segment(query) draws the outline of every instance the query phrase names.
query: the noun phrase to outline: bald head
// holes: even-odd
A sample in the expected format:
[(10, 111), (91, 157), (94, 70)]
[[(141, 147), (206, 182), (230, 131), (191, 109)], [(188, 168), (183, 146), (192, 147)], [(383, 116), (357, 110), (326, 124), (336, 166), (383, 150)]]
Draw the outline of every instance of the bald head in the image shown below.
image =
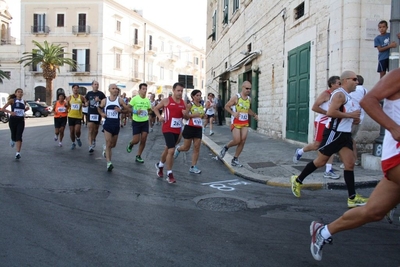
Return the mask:
[(346, 90), (348, 93), (353, 92), (358, 84), (358, 79), (356, 73), (355, 73), (352, 71), (344, 71), (341, 75), (341, 80), (342, 88)]
[(244, 93), (246, 95), (250, 95), (251, 91), (251, 83), (248, 81), (244, 81), (242, 84), (242, 93)]

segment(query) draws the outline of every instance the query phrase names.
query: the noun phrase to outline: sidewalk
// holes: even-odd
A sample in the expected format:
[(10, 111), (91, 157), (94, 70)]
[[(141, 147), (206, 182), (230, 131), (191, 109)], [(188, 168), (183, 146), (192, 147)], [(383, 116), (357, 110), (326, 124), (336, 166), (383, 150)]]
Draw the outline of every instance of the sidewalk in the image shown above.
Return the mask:
[[(289, 181), (291, 176), (300, 174), (305, 165), (316, 157), (317, 152), (309, 152), (305, 153), (298, 163), (294, 164), (292, 159), (297, 146), (279, 139), (274, 139), (258, 133), (249, 128), (249, 133), (247, 137), (246, 143), (239, 159), (243, 167), (231, 167), (231, 161), (235, 153), (236, 147), (230, 148), (222, 160), (227, 168), (236, 175), (243, 178), (272, 186), (289, 187), (291, 186)], [(341, 174), (340, 178), (336, 180), (324, 178), (323, 175), (325, 167), (318, 169), (312, 174), (305, 179), (303, 188), (319, 189), (323, 188), (332, 189), (345, 189), (346, 187), (343, 177), (343, 170), (339, 168), (341, 162), (334, 162), (333, 168), (336, 173)], [(216, 155), (218, 155), (223, 146), (229, 142), (232, 138), (230, 127), (226, 125), (220, 126), (213, 124), (214, 135), (209, 137), (209, 127), (206, 128), (202, 141)], [(357, 188), (364, 187), (374, 187), (379, 181), (383, 177), (380, 171), (367, 170), (360, 166), (355, 166), (355, 179)]]

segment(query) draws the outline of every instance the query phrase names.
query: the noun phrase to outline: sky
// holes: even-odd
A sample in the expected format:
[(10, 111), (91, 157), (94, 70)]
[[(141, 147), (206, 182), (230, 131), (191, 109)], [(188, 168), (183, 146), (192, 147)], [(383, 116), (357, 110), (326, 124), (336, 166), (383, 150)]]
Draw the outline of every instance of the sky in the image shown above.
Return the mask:
[[(168, 31), (179, 37), (185, 37), (189, 36), (193, 40), (193, 44), (200, 48), (205, 48), (206, 38), (206, 18), (207, 0), (123, 0), (115, 0), (118, 2), (131, 9), (143, 10), (143, 16), (148, 20), (162, 27)], [(20, 24), (20, 0), (7, 0), (10, 12), (13, 17), (12, 26), (12, 36), (19, 38)]]

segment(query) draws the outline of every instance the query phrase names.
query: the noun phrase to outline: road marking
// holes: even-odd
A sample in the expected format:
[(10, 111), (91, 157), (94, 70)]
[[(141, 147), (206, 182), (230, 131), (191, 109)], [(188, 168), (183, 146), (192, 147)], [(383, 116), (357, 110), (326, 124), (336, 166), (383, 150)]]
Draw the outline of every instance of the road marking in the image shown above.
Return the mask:
[[(202, 185), (208, 185), (212, 188), (217, 189), (221, 191), (233, 191), (236, 189), (232, 186), (237, 185), (246, 185), (251, 184), (243, 181), (239, 181), (239, 179), (235, 179), (233, 180), (229, 180), (212, 182), (208, 183), (202, 183)], [(230, 186), (226, 186), (229, 185), (231, 185)]]
[(202, 185), (208, 185), (218, 183), (225, 183), (238, 181), (238, 179), (233, 179), (235, 180), (228, 180), (222, 181), (218, 181), (207, 183), (202, 183)]

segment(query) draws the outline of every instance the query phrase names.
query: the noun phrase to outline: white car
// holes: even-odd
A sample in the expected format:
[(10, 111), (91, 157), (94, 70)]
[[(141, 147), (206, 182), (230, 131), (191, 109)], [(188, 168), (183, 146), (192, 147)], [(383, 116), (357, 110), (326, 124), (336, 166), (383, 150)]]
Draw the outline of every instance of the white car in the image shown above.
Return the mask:
[(32, 109), (28, 103), (26, 103), (26, 106), (30, 107), (29, 108), (29, 109), (25, 111), (25, 117), (33, 117), (33, 113)]

